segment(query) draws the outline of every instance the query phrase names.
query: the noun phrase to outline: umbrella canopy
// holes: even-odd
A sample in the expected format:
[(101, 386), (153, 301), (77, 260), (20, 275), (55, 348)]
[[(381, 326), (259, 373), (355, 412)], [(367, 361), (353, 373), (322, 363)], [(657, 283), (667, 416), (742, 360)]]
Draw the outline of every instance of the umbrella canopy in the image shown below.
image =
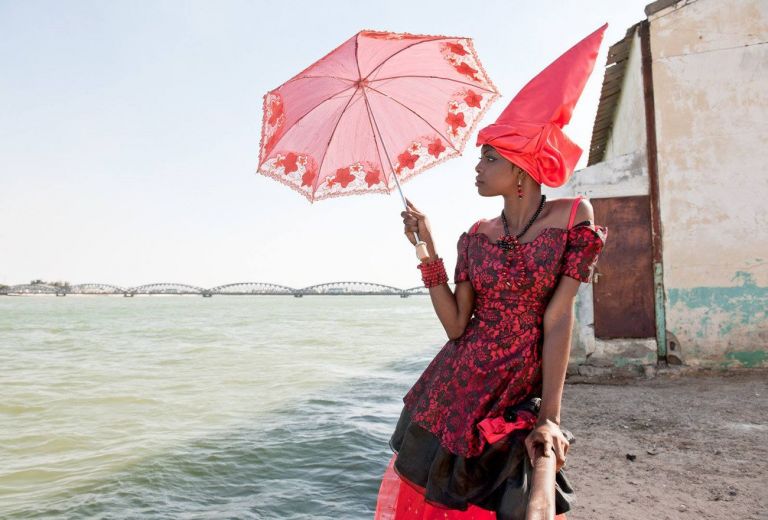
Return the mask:
[(482, 67), (469, 38), (361, 31), (324, 57), (265, 96), (258, 172), (286, 184), (306, 197), (310, 202), (337, 196), (371, 193), (388, 193), (413, 176), (436, 164), (461, 153), (476, 123), (499, 94)]

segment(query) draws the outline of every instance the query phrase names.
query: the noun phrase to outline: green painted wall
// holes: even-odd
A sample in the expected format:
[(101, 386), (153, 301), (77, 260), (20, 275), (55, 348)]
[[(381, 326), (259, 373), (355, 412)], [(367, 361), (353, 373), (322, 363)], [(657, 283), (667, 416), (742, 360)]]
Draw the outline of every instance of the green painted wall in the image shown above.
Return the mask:
[(765, 312), (768, 307), (768, 287), (758, 287), (750, 273), (740, 271), (734, 275), (733, 280), (738, 285), (727, 287), (699, 287), (688, 289), (667, 288), (667, 327), (680, 341), (685, 364), (730, 367), (768, 367), (768, 317)]

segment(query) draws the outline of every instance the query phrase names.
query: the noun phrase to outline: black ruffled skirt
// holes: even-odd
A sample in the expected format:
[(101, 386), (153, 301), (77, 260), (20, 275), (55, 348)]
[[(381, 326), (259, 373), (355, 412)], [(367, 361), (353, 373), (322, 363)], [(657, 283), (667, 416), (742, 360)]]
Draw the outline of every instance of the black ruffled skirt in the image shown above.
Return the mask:
[[(475, 457), (462, 457), (449, 452), (442, 448), (437, 437), (411, 420), (409, 412), (404, 408), (389, 443), (397, 456), (393, 467), (400, 477), (424, 489), (426, 502), (449, 509), (465, 510), (472, 505), (495, 512), (498, 520), (524, 520), (527, 506), (531, 479), (531, 465), (525, 449), (524, 441), (530, 430), (515, 430), (493, 444), (487, 444), (482, 453)], [(570, 510), (574, 497), (573, 490), (562, 468), (556, 475), (556, 513), (561, 514)], [(539, 399), (533, 399), (515, 408), (538, 412)], [(569, 442), (573, 442), (573, 436), (566, 430), (562, 430)], [(514, 417), (515, 409), (510, 409), (504, 415)]]

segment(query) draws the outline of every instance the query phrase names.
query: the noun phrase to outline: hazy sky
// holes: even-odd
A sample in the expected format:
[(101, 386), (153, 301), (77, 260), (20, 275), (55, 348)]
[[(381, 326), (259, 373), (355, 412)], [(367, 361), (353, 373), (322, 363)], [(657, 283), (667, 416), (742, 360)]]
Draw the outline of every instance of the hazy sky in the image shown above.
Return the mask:
[[(232, 282), (271, 282), (297, 287), (332, 281), (371, 281), (405, 288), (421, 285), (414, 249), (402, 233), (402, 202), (397, 194), (345, 197), (309, 203), (303, 196), (272, 180), (256, 174), (263, 93), (277, 86), (362, 29), (472, 37), (485, 69), (504, 96), (487, 113), (482, 125), (493, 121), (517, 91), (546, 64), (606, 21), (609, 25), (598, 63), (566, 133), (587, 150), (608, 46), (622, 38), (629, 26), (643, 18), (647, 0), (515, 1), (212, 1), (70, 1), (0, 0), (0, 284), (25, 283), (32, 279), (114, 283), (125, 287), (160, 281), (189, 283), (206, 287)], [(408, 198), (429, 215), (438, 249), (452, 277), (458, 236), (478, 219), (498, 215), (503, 199), (479, 197), (474, 186), (474, 165), (478, 156), (473, 134), (463, 156), (428, 170), (402, 186)]]

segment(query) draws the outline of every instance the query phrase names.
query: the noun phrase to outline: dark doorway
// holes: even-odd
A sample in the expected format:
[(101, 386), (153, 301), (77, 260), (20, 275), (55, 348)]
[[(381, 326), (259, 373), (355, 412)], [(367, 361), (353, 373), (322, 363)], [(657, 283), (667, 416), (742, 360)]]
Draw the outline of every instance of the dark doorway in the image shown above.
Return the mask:
[(596, 269), (593, 287), (595, 337), (601, 339), (628, 338), (651, 338), (656, 337), (650, 206), (649, 196), (624, 197), (591, 199), (597, 223), (608, 228), (608, 237)]

